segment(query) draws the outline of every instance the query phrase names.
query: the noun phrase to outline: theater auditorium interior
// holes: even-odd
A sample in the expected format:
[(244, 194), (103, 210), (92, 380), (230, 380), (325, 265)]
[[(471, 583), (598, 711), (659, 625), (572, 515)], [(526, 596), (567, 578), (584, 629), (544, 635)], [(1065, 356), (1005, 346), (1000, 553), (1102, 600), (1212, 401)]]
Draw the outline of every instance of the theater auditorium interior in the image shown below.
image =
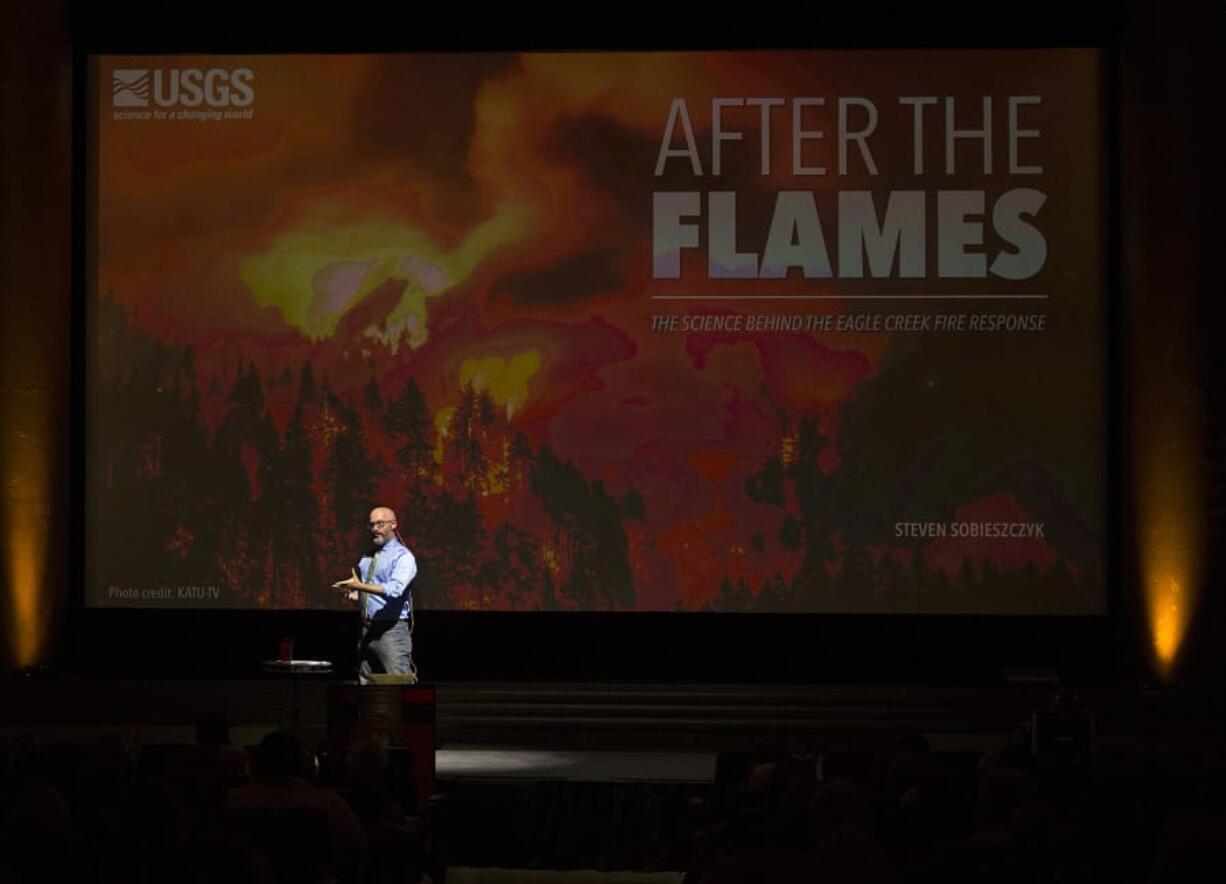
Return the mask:
[(1223, 189), (1219, 64), (1226, 23), (1220, 3), (939, 4), (852, 8), (423, 8), (361, 2), (331, 8), (5, 0), (0, 18), (0, 882), (735, 884), (739, 882), (1217, 882), (1226, 868), (1225, 651), (1226, 408), (1221, 259)]

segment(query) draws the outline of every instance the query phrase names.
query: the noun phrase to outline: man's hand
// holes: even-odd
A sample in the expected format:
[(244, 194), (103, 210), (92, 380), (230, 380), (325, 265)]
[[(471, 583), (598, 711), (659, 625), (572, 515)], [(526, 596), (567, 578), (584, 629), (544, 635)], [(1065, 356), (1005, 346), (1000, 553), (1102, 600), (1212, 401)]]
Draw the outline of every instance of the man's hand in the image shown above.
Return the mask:
[(356, 567), (352, 571), (352, 576), (344, 580), (333, 583), (332, 588), (340, 589), (350, 591), (357, 587), (361, 587), (362, 583), (358, 575)]

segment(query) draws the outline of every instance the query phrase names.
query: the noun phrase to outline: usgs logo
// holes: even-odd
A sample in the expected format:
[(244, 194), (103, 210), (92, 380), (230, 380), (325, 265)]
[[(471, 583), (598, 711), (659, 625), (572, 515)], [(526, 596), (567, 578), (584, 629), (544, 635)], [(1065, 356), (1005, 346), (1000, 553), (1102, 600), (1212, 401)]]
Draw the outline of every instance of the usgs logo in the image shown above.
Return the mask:
[(113, 71), (112, 84), (112, 107), (137, 108), (149, 107), (151, 96), (155, 105), (162, 107), (197, 107), (203, 104), (213, 108), (250, 106), (254, 102), (253, 71), (248, 68), (225, 69), (221, 68), (200, 69), (199, 68), (161, 70), (119, 69)]

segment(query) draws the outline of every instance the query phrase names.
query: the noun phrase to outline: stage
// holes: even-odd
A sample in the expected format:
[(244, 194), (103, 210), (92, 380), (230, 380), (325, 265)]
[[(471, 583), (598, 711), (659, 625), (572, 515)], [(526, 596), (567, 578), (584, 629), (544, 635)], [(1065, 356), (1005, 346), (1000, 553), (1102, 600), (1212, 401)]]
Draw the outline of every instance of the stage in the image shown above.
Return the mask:
[[(444, 682), (436, 683), (435, 744), (442, 749), (509, 747), (520, 749), (679, 752), (861, 750), (904, 734), (923, 734), (936, 750), (982, 751), (1020, 732), (1035, 713), (1049, 709), (1055, 698), (1093, 715), (1096, 737), (1156, 748), (1212, 746), (1220, 734), (1223, 704), (1219, 694), (1100, 682), (1076, 684), (1026, 683), (983, 685), (834, 684), (823, 685), (576, 682)], [(235, 745), (251, 745), (270, 730), (292, 726), (296, 687), (298, 727), (308, 743), (326, 738), (329, 687), (348, 682), (331, 676), (302, 676), (296, 686), (285, 676), (215, 679), (106, 678), (51, 675), (8, 679), (2, 683), (6, 701), (0, 708), (0, 733), (36, 732), (48, 740), (78, 741), (108, 730), (120, 730), (137, 744), (191, 742), (195, 720), (209, 711), (229, 720)]]

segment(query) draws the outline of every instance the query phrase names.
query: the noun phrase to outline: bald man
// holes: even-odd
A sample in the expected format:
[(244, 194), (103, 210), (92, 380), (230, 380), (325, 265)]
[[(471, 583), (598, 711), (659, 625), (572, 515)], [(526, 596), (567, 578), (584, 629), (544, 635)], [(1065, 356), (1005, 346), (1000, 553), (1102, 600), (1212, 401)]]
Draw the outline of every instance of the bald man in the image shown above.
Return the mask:
[(369, 685), (372, 673), (407, 675), (413, 671), (411, 660), (412, 643), (409, 622), (412, 612), (412, 601), (409, 585), (417, 573), (415, 558), (398, 538), (396, 514), (389, 507), (377, 507), (371, 511), (368, 523), (373, 549), (369, 555), (362, 557), (351, 577), (333, 584), (334, 588), (344, 591), (349, 599), (359, 602), (363, 623), (359, 644), (359, 682)]

